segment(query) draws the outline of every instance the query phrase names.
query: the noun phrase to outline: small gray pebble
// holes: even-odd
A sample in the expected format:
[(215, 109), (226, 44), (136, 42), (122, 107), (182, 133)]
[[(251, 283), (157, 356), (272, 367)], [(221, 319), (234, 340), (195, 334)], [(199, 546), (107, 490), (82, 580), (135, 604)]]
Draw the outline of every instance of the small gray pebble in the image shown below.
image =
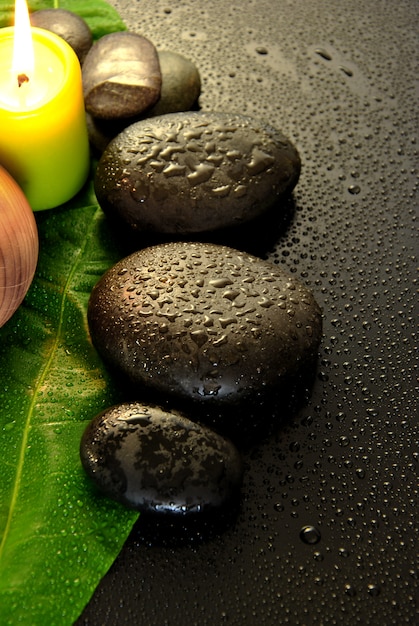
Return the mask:
[(115, 120), (99, 120), (87, 113), (87, 121), (90, 143), (100, 155), (110, 142), (114, 138), (128, 126), (142, 119), (175, 112), (188, 111), (196, 104), (201, 90), (201, 82), (199, 73), (195, 65), (188, 59), (177, 53), (169, 51), (158, 51), (162, 81), (160, 98), (156, 104), (137, 117)]
[[(269, 394), (279, 394), (280, 398), (305, 368), (313, 370), (322, 333), (321, 311), (309, 289), (278, 266), (230, 248), (213, 244), (175, 242), (154, 246), (135, 253), (117, 263), (104, 275), (93, 289), (88, 306), (88, 321), (93, 342), (104, 359), (131, 384), (135, 392), (144, 394), (144, 389), (149, 389), (159, 398), (168, 398), (179, 407), (186, 403), (200, 406), (199, 418), (236, 440), (237, 430), (246, 424), (246, 409), (254, 402), (259, 407), (255, 426), (263, 422), (268, 411), (261, 408)], [(220, 414), (219, 418), (207, 420), (204, 413), (208, 409)]]
[(83, 467), (99, 489), (109, 497), (139, 511), (156, 513), (187, 514), (203, 513), (228, 505), (238, 494), (241, 485), (243, 469), (240, 455), (232, 443), (221, 437), (211, 430), (193, 422), (177, 412), (170, 412), (153, 405), (136, 402), (111, 407), (100, 414), (87, 426), (81, 441), (80, 454)]
[(159, 116), (138, 122), (125, 129), (107, 146), (98, 164), (95, 179), (95, 190), (99, 203), (105, 212), (121, 220), (140, 233), (200, 233), (242, 224), (259, 216), (272, 207), (293, 189), (299, 178), (301, 164), (297, 150), (281, 132), (252, 118), (230, 113), (184, 112)]
[(147, 113), (147, 117), (160, 115), (177, 112), (185, 112), (190, 110), (197, 101), (201, 90), (201, 82), (199, 73), (196, 67), (191, 61), (180, 54), (172, 51), (158, 51), (160, 65), (162, 76), (162, 80), (161, 95), (159, 100)]
[(30, 18), (32, 26), (42, 28), (53, 32), (63, 38), (74, 50), (79, 59), (80, 63), (82, 64), (93, 43), (93, 38), (89, 27), (85, 21), (78, 15), (68, 10), (58, 9), (45, 9), (37, 11), (31, 14)]
[(125, 31), (108, 34), (99, 39), (91, 48), (82, 67), (84, 98), (87, 111), (94, 117), (107, 120), (115, 120), (123, 118), (131, 118), (138, 115), (156, 103), (160, 96), (161, 86), (161, 75), (157, 52), (152, 42), (139, 34)]

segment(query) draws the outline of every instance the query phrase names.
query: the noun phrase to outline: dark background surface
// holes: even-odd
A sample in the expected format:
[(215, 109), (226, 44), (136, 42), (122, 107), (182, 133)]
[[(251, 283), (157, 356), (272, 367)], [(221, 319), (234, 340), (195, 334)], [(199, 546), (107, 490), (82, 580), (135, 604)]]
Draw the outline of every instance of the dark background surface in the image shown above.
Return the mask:
[(293, 196), (295, 204), (288, 224), (278, 217), (278, 230), (269, 225), (248, 242), (270, 261), (280, 264), (311, 287), (324, 312), (324, 333), (314, 388), (308, 404), (295, 416), (284, 415), (281, 430), (245, 454), (245, 475), (240, 509), (230, 522), (194, 524), (164, 533), (156, 522), (140, 518), (120, 555), (79, 619), (78, 625), (129, 624), (378, 624), (419, 623), (418, 500), (418, 306), (415, 253), (418, 249), (417, 210), (417, 88), (419, 4), (415, 1), (355, 0), (346, 4), (338, 0), (152, 1), (113, 0), (129, 28), (151, 39), (157, 48), (180, 52), (196, 63), (204, 83), (200, 103), (203, 110), (228, 110), (255, 116), (278, 127), (296, 144), (303, 162), (302, 176)]

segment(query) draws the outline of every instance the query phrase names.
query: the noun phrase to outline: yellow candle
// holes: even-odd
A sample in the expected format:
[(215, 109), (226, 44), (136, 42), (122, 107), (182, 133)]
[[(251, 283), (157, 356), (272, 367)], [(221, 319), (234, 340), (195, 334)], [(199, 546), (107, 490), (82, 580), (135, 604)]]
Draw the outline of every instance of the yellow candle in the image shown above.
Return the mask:
[(32, 33), (34, 58), (33, 70), (24, 68), (20, 71), (13, 65), (14, 27), (0, 28), (0, 164), (6, 168), (22, 188), (33, 210), (40, 210), (55, 207), (71, 199), (82, 187), (87, 177), (90, 163), (80, 64), (74, 51), (64, 40), (51, 32), (36, 28), (30, 29)]

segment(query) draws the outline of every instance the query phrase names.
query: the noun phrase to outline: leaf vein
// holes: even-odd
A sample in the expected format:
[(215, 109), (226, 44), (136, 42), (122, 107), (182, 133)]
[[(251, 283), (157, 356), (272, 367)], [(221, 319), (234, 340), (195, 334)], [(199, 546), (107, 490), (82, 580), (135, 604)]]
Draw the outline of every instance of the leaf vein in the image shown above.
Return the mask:
[(67, 278), (64, 283), (64, 287), (61, 296), (59, 316), (54, 340), (50, 345), (49, 353), (41, 370), (33, 390), (31, 402), (30, 402), (24, 427), (16, 471), (13, 489), (11, 496), (10, 504), (6, 522), (2, 538), (0, 544), (0, 563), (6, 545), (8, 536), (10, 532), (15, 508), (17, 503), (27, 447), (31, 423), (40, 392), (49, 373), (61, 338), (64, 319), (65, 304), (72, 280), (74, 276), (85, 251), (92, 232), (92, 228), (96, 221), (99, 209), (93, 213), (89, 228), (70, 268)]

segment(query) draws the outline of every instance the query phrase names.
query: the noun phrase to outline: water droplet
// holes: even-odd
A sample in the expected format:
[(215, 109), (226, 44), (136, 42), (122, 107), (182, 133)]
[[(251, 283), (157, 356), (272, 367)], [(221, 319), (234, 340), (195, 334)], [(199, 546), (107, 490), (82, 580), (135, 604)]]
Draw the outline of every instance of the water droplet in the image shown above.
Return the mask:
[(350, 439), (346, 436), (341, 436), (339, 439), (339, 444), (341, 447), (345, 447), (349, 445), (350, 441)]
[(187, 175), (187, 178), (191, 185), (195, 186), (208, 181), (211, 177), (215, 169), (213, 165), (203, 163), (199, 163), (193, 172)]
[(219, 278), (217, 279), (211, 280), (209, 281), (209, 285), (216, 288), (223, 288), (234, 283), (233, 282), (232, 280), (228, 278)]
[(205, 344), (208, 339), (208, 337), (207, 333), (203, 330), (195, 330), (197, 331), (192, 331), (190, 334), (191, 338), (198, 347), (200, 347)]
[(218, 347), (226, 344), (228, 340), (226, 335), (222, 335), (219, 339), (215, 340), (212, 345), (215, 347)]
[(315, 545), (319, 542), (321, 538), (321, 534), (319, 530), (314, 526), (310, 525), (306, 525), (301, 528), (300, 533), (300, 537), (304, 543), (311, 545)]
[(315, 52), (317, 54), (321, 57), (326, 60), (331, 61), (332, 59), (331, 55), (324, 49), (322, 48), (318, 48), (320, 49), (316, 49)]
[(145, 202), (149, 195), (149, 186), (142, 181), (137, 181), (133, 186), (130, 192), (130, 194), (134, 201), (141, 203)]
[(252, 157), (249, 163), (246, 164), (247, 169), (251, 175), (256, 175), (266, 170), (269, 166), (273, 164), (275, 160), (274, 157), (258, 148), (254, 148), (252, 152)]
[(237, 323), (237, 319), (234, 317), (227, 317), (223, 318), (219, 318), (219, 320), (220, 324), (223, 329), (232, 324), (236, 324)]
[(240, 292), (236, 290), (229, 290), (223, 293), (223, 297), (228, 299), (231, 301), (235, 300), (240, 294)]
[(245, 196), (247, 192), (247, 187), (244, 185), (239, 185), (235, 187), (233, 191), (234, 196), (238, 198)]
[(369, 584), (368, 587), (368, 592), (370, 595), (375, 597), (379, 595), (381, 590), (378, 584)]
[(231, 189), (230, 185), (224, 185), (219, 187), (212, 189), (211, 193), (216, 196), (219, 197), (227, 197), (229, 194)]
[(264, 308), (269, 308), (274, 305), (274, 303), (270, 298), (262, 297), (261, 300), (258, 301), (258, 305)]
[(354, 597), (356, 594), (356, 589), (350, 584), (346, 584), (345, 587), (345, 594), (346, 594), (351, 597)]
[(353, 75), (353, 71), (348, 68), (344, 66), (340, 66), (340, 68), (339, 68), (343, 73), (349, 77), (352, 77)]
[(186, 166), (183, 166), (177, 163), (169, 163), (163, 170), (163, 175), (168, 178), (176, 176), (182, 176), (186, 171)]

